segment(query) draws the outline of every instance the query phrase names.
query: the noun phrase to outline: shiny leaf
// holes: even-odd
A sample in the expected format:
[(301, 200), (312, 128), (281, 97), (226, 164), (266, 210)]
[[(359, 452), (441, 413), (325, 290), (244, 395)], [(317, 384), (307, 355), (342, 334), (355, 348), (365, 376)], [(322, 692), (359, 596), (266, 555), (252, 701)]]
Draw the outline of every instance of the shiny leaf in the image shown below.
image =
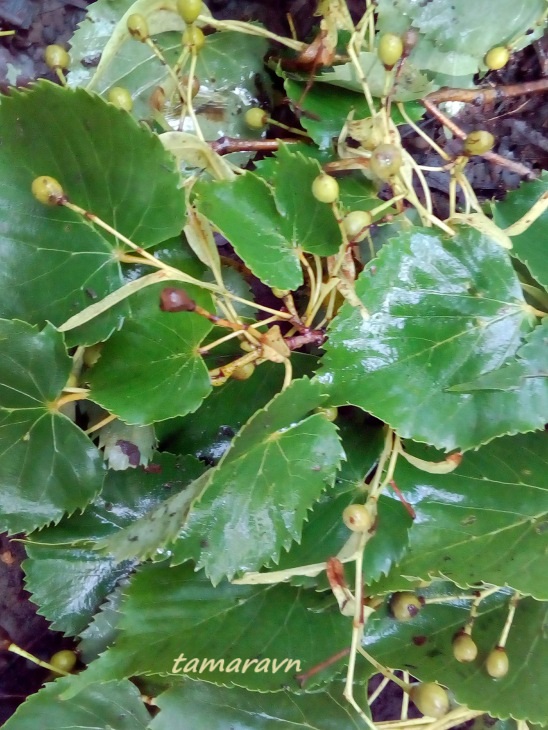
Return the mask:
[[(517, 236), (512, 237), (513, 248), (511, 253), (526, 265), (535, 279), (546, 288), (548, 288), (548, 265), (544, 243), (548, 235), (548, 211), (545, 210), (543, 214), (532, 223), (526, 231)], [(541, 196), (548, 194), (548, 175), (545, 171), (540, 179), (522, 183), (519, 189), (509, 192), (503, 201), (497, 202), (493, 207), (493, 214), (495, 222), (502, 228), (507, 228), (528, 213), (532, 206), (538, 201)]]
[(211, 474), (210, 481), (202, 497), (195, 504), (179, 539), (173, 546), (173, 563), (194, 558), (216, 585), (224, 576), (231, 578), (238, 572), (256, 570), (269, 561), (278, 562), (282, 548), (289, 549), (293, 541), (299, 539), (307, 513), (326, 487), (333, 483), (339, 463), (343, 456), (336, 427), (320, 414), (307, 415), (321, 403), (320, 387), (307, 379), (296, 380), (247, 422)]
[(284, 224), (269, 186), (254, 173), (248, 172), (229, 182), (200, 182), (193, 188), (197, 195), (197, 205), (201, 213), (217, 227), (224, 237), (228, 239), (237, 253), (256, 276), (269, 286), (284, 289), (295, 289), (302, 284), (303, 278), (299, 259), (293, 244), (284, 231)]
[[(214, 588), (204, 574), (196, 574), (191, 566), (170, 567), (165, 564), (143, 565), (132, 579), (121, 607), (120, 634), (115, 644), (78, 677), (79, 681), (73, 692), (92, 682), (143, 674), (170, 673), (227, 685), (265, 691), (277, 691), (285, 686), (293, 690), (300, 689), (295, 675), (325, 660), (348, 645), (350, 624), (340, 613), (337, 606), (326, 608), (320, 595), (283, 585), (263, 587), (231, 585), (225, 582)], [(311, 688), (332, 677), (341, 667), (340, 662), (315, 674), (306, 684)], [(208, 659), (224, 662), (215, 666), (201, 664)]]
[[(180, 232), (184, 218), (184, 203), (171, 159), (155, 136), (138, 125), (126, 114), (82, 90), (68, 90), (42, 80), (30, 90), (15, 91), (3, 99), (0, 108), (0, 125), (4, 131), (0, 152), (0, 241), (2, 250), (0, 272), (0, 314), (40, 324), (48, 320), (57, 325), (123, 284), (120, 269), (112, 248), (113, 238), (77, 214), (63, 207), (42, 205), (31, 194), (31, 183), (36, 176), (48, 175), (57, 179), (71, 201), (92, 212), (140, 245), (150, 246)], [(106, 338), (120, 323), (125, 310), (122, 306), (105, 314), (97, 321), (70, 335), (71, 341), (90, 343)]]
[[(398, 486), (413, 505), (417, 515), (410, 533), (409, 551), (398, 567), (399, 574), (424, 578), (440, 574), (463, 586), (482, 581), (502, 586), (507, 585), (542, 600), (548, 600), (548, 577), (546, 569), (546, 555), (548, 551), (548, 493), (545, 477), (548, 467), (547, 434), (542, 432), (499, 439), (475, 452), (466, 453), (459, 467), (453, 473), (442, 475), (429, 474), (420, 471), (400, 458), (395, 477)], [(429, 459), (429, 451), (424, 448), (419, 454), (422, 458)]]
[(320, 377), (334, 404), (353, 403), (389, 423), (403, 436), (426, 442), (448, 450), (453, 448), (470, 449), (501, 435), (542, 428), (546, 419), (544, 384), (537, 379), (529, 379), (518, 392), (477, 391), (468, 395), (449, 391), (450, 386), (469, 381), (512, 362), (532, 324), (518, 281), (505, 251), (475, 230), (465, 229), (449, 241), (429, 230), (418, 229), (385, 245), (377, 258), (367, 266), (356, 284), (356, 293), (370, 316), (346, 303), (332, 322)]
[(66, 352), (62, 336), (49, 324), (41, 331), (23, 322), (0, 320), (0, 530), (14, 532), (30, 531), (53, 521), (58, 521), (66, 511), (71, 513), (89, 503), (101, 488), (104, 475), (101, 457), (91, 441), (71, 420), (56, 409), (55, 404), (66, 384), (71, 368), (71, 361)]
[(117, 682), (99, 683), (86, 687), (72, 699), (63, 701), (59, 696), (74, 684), (75, 678), (71, 676), (58, 679), (54, 682), (49, 682), (36, 694), (29, 696), (16, 712), (3, 726), (7, 730), (35, 730), (38, 716), (41, 730), (54, 730), (74, 728), (81, 730), (146, 730), (150, 719), (137, 687), (127, 680)]
[(240, 730), (277, 730), (284, 725), (298, 730), (360, 730), (364, 725), (345, 700), (329, 691), (312, 693), (294, 694), (284, 690), (274, 693), (260, 693), (234, 688), (219, 687), (206, 682), (188, 681), (181, 687), (175, 687), (160, 695), (157, 700), (160, 711), (150, 725), (150, 730), (187, 730), (187, 717), (192, 716), (193, 727), (197, 730), (225, 730), (228, 726)]
[[(91, 399), (129, 424), (143, 425), (195, 411), (211, 389), (208, 371), (197, 349), (212, 326), (206, 319), (192, 312), (163, 312), (159, 308), (161, 285), (155, 285), (134, 295), (132, 303), (133, 317), (125, 322), (123, 328), (109, 339), (102, 350), (100, 360), (90, 372)], [(211, 310), (211, 299), (200, 290), (188, 286), (184, 291)]]

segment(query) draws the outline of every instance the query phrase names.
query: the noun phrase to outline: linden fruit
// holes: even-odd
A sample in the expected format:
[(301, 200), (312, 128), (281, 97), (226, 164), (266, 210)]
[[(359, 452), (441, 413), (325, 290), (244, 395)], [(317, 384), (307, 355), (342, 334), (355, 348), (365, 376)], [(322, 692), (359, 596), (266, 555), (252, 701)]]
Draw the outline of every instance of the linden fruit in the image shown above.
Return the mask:
[(267, 122), (268, 116), (265, 111), (257, 107), (254, 107), (247, 110), (244, 116), (245, 122), (249, 128), (257, 130), (263, 129)]
[(393, 144), (380, 144), (372, 153), (370, 161), (370, 169), (372, 173), (382, 181), (387, 181), (397, 173), (401, 167), (402, 163), (402, 159), (401, 150)]
[(343, 514), (343, 520), (346, 526), (351, 530), (355, 532), (367, 532), (373, 527), (374, 519), (369, 510), (362, 504), (351, 504), (344, 509)]
[(193, 25), (191, 25), (183, 32), (182, 37), (182, 41), (183, 45), (192, 47), (198, 52), (202, 49), (205, 43), (205, 38), (204, 34), (201, 29)]
[(486, 660), (485, 666), (487, 672), (491, 677), (496, 679), (504, 677), (508, 673), (509, 667), (509, 661), (508, 656), (504, 648), (500, 647), (497, 647), (491, 651)]
[(193, 24), (200, 14), (202, 8), (202, 4), (201, 0), (177, 0), (177, 9), (180, 15), (186, 24)]
[(231, 375), (233, 379), (242, 381), (250, 378), (253, 374), (255, 370), (255, 364), (252, 362), (244, 364), (238, 367), (233, 371)]
[(148, 24), (145, 17), (140, 14), (136, 13), (130, 15), (127, 20), (127, 28), (132, 37), (144, 43), (149, 36)]
[(33, 180), (31, 187), (32, 193), (39, 202), (45, 205), (60, 205), (66, 198), (65, 194), (61, 185), (57, 180), (49, 176), (39, 176)]
[(464, 151), (470, 155), (480, 155), (491, 150), (493, 148), (495, 140), (494, 136), (490, 133), (484, 130), (477, 130), (469, 133), (464, 142)]
[(345, 216), (343, 220), (343, 225), (348, 238), (354, 242), (362, 241), (367, 236), (367, 231), (372, 222), (372, 216), (366, 211), (352, 211)]
[(111, 88), (108, 93), (108, 101), (118, 108), (130, 112), (133, 107), (133, 101), (130, 92), (124, 87), (117, 86)]
[(403, 54), (404, 46), (403, 42), (400, 36), (392, 33), (385, 33), (380, 39), (378, 49), (378, 55), (381, 61), (385, 66), (390, 67), (394, 66), (399, 61)]
[(339, 186), (337, 180), (333, 177), (325, 173), (322, 173), (315, 178), (312, 184), (312, 194), (317, 201), (328, 204), (333, 203), (338, 199), (339, 193)]
[(477, 646), (471, 636), (465, 633), (461, 633), (456, 636), (452, 642), (453, 654), (456, 660), (461, 663), (473, 662), (476, 659), (478, 652)]
[(49, 662), (55, 668), (65, 672), (70, 673), (76, 664), (77, 657), (74, 651), (70, 650), (61, 650), (52, 655)]
[(510, 57), (510, 52), (508, 48), (502, 46), (498, 46), (491, 49), (485, 56), (485, 65), (491, 70), (498, 70), (503, 68), (507, 63)]
[(394, 593), (390, 602), (390, 610), (395, 619), (401, 621), (407, 621), (415, 617), (422, 607), (421, 602), (415, 593), (407, 591)]
[(66, 50), (62, 46), (55, 44), (51, 45), (48, 45), (45, 50), (45, 61), (47, 66), (52, 70), (59, 69), (66, 69), (70, 64), (70, 57)]
[(334, 406), (330, 407), (319, 407), (315, 409), (315, 413), (321, 414), (324, 418), (330, 422), (334, 422), (338, 416), (338, 408)]
[(410, 694), (410, 698), (423, 715), (434, 718), (440, 718), (447, 714), (449, 710), (449, 698), (446, 690), (437, 683), (429, 682), (411, 686)]

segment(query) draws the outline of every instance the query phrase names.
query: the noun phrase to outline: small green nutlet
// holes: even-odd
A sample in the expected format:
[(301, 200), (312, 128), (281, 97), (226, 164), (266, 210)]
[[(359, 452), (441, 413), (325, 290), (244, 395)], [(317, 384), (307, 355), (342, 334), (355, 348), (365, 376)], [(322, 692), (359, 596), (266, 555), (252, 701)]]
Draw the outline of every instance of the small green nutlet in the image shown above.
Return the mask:
[(70, 57), (66, 50), (62, 46), (55, 44), (46, 46), (44, 57), (47, 66), (52, 70), (59, 69), (65, 69), (69, 67), (70, 63)]
[(507, 64), (510, 57), (510, 53), (509, 49), (503, 46), (499, 46), (491, 49), (485, 56), (485, 65), (491, 70), (500, 70)]
[(71, 673), (77, 661), (77, 657), (74, 651), (70, 650), (61, 650), (52, 655), (49, 661), (49, 664), (63, 672)]
[(129, 16), (127, 20), (127, 27), (128, 31), (132, 37), (141, 42), (145, 42), (149, 36), (149, 30), (147, 21), (145, 17), (137, 12)]
[(387, 33), (382, 35), (379, 42), (378, 53), (379, 58), (384, 65), (390, 68), (394, 66), (399, 61), (403, 54), (404, 48), (404, 44), (401, 37), (392, 33)]
[(202, 49), (205, 44), (205, 37), (203, 31), (199, 28), (190, 24), (182, 34), (182, 43), (198, 52)]
[(108, 93), (108, 101), (118, 108), (130, 112), (133, 107), (133, 100), (129, 91), (123, 87), (116, 86), (111, 88)]
[(469, 155), (480, 155), (489, 151), (494, 147), (495, 139), (493, 135), (487, 131), (483, 130), (476, 130), (469, 133), (464, 141), (464, 151)]
[(312, 195), (317, 201), (328, 204), (333, 203), (339, 198), (339, 186), (337, 180), (333, 177), (325, 173), (322, 173), (315, 178), (312, 184)]
[(348, 213), (343, 220), (343, 226), (347, 236), (352, 242), (360, 242), (366, 237), (368, 230), (372, 223), (372, 215), (366, 211), (355, 210)]
[(411, 699), (422, 714), (429, 717), (440, 718), (447, 714), (450, 706), (448, 694), (446, 690), (437, 683), (429, 682), (412, 686), (410, 693)]
[(177, 9), (179, 14), (185, 22), (185, 23), (190, 24), (194, 23), (198, 17), (202, 9), (202, 0), (177, 0)]
[(259, 130), (264, 128), (266, 124), (268, 117), (265, 111), (258, 107), (254, 107), (247, 110), (244, 116), (245, 123), (250, 129)]
[(370, 169), (372, 173), (382, 181), (387, 181), (392, 177), (398, 173), (403, 163), (402, 154), (400, 149), (394, 145), (385, 143), (378, 146), (372, 153), (370, 160)]
[(343, 522), (351, 531), (355, 532), (364, 533), (370, 531), (373, 526), (375, 521), (374, 517), (366, 506), (362, 504), (351, 504), (344, 509), (343, 514)]
[(507, 653), (503, 647), (496, 647), (488, 654), (485, 664), (486, 671), (492, 678), (497, 679), (503, 678), (509, 672), (509, 661)]
[(67, 198), (61, 185), (57, 180), (49, 176), (39, 176), (33, 180), (31, 187), (32, 194), (41, 204), (54, 206), (62, 204)]

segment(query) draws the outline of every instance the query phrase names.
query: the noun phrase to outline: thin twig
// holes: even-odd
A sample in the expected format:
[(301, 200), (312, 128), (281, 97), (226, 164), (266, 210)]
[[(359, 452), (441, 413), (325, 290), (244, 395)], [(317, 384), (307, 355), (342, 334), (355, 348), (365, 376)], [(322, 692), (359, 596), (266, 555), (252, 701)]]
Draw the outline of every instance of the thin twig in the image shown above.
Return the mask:
[(424, 101), (430, 102), (436, 104), (448, 101), (458, 101), (466, 103), (482, 104), (518, 96), (527, 96), (531, 94), (548, 91), (548, 78), (544, 78), (539, 80), (522, 83), (476, 89), (443, 88), (437, 91), (432, 92), (425, 97)]
[(304, 141), (301, 139), (290, 138), (284, 139), (265, 139), (251, 140), (239, 139), (224, 136), (210, 143), (211, 148), (219, 155), (223, 155), (235, 152), (248, 151), (275, 151), (279, 149), (280, 143), (293, 144)]

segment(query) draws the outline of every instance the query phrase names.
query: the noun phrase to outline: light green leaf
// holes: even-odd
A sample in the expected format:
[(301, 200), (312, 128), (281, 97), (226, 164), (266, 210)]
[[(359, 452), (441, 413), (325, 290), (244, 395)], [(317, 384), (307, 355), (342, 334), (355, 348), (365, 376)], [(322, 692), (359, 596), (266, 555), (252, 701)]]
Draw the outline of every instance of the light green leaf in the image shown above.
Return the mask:
[(234, 688), (219, 687), (206, 682), (186, 681), (183, 686), (170, 689), (159, 696), (156, 701), (160, 711), (150, 725), (150, 730), (187, 730), (187, 718), (192, 717), (193, 727), (197, 730), (225, 730), (228, 726), (241, 730), (277, 730), (281, 727), (290, 727), (296, 730), (362, 730), (363, 722), (344, 699), (331, 691), (297, 694), (284, 690), (274, 693), (260, 693)]
[(329, 422), (320, 414), (308, 415), (322, 400), (319, 384), (303, 379), (295, 381), (248, 421), (218, 464), (211, 472), (210, 482), (201, 498), (195, 503), (179, 539), (173, 546), (172, 562), (176, 564), (189, 559), (197, 559), (197, 567), (205, 567), (207, 574), (215, 585), (225, 576), (232, 578), (237, 572), (257, 570), (268, 561), (278, 562), (282, 548), (288, 551), (293, 541), (299, 540), (307, 513), (326, 487), (333, 484), (338, 465), (344, 456), (334, 424)]
[(146, 730), (151, 717), (142, 701), (137, 687), (127, 680), (89, 685), (70, 700), (64, 700), (59, 696), (74, 684), (75, 676), (61, 678), (49, 683), (37, 693), (29, 696), (16, 712), (3, 726), (7, 730), (36, 730), (38, 717), (41, 730), (77, 729), (82, 730)]
[[(340, 614), (337, 606), (326, 607), (321, 595), (283, 585), (263, 587), (230, 585), (226, 581), (214, 588), (204, 574), (195, 574), (192, 566), (169, 567), (165, 564), (142, 565), (132, 579), (121, 607), (120, 634), (115, 644), (78, 677), (78, 683), (68, 695), (93, 682), (144, 674), (171, 674), (222, 684), (264, 691), (278, 691), (285, 686), (294, 691), (300, 689), (296, 676), (340, 651), (348, 645), (350, 622)], [(343, 667), (340, 661), (316, 673), (306, 684), (312, 688), (328, 680)], [(208, 659), (222, 664), (201, 664)]]
[(296, 249), (284, 232), (284, 225), (269, 186), (254, 173), (247, 172), (230, 182), (200, 182), (193, 188), (197, 195), (197, 206), (200, 212), (219, 229), (223, 236), (229, 240), (236, 252), (256, 276), (269, 286), (284, 289), (296, 289), (303, 283), (303, 277)]
[(448, 450), (453, 448), (470, 449), (501, 435), (543, 428), (546, 418), (546, 382), (542, 379), (528, 379), (519, 392), (478, 391), (465, 395), (448, 391), (455, 384), (466, 382), (513, 362), (525, 336), (532, 328), (533, 322), (524, 302), (520, 286), (507, 253), (494, 242), (472, 229), (463, 229), (449, 241), (428, 229), (416, 229), (383, 247), (378, 257), (367, 266), (356, 283), (356, 293), (370, 315), (363, 316), (361, 309), (345, 304), (332, 322), (320, 377), (334, 404), (353, 403), (393, 426), (402, 436), (429, 443)]
[[(0, 313), (7, 318), (19, 318), (42, 325), (47, 319), (58, 326), (71, 316), (122, 285), (119, 263), (112, 249), (113, 238), (77, 214), (63, 207), (41, 205), (31, 194), (31, 183), (36, 176), (47, 175), (58, 179), (70, 200), (95, 214), (140, 245), (150, 246), (180, 232), (185, 215), (184, 204), (172, 159), (155, 136), (140, 126), (125, 113), (80, 89), (73, 91), (41, 80), (31, 90), (15, 91), (3, 98), (0, 108), (0, 126), (3, 130), (3, 143), (0, 149), (0, 242), (2, 253), (0, 272)], [(122, 305), (85, 328), (70, 335), (72, 342), (89, 344), (105, 338), (120, 325), (126, 308)]]
[(49, 324), (41, 331), (23, 322), (0, 320), (0, 530), (13, 533), (33, 530), (50, 522), (59, 520), (65, 512), (71, 513), (89, 503), (101, 488), (104, 475), (101, 457), (92, 442), (69, 418), (59, 412), (54, 405), (66, 384), (71, 368), (71, 361), (66, 352), (62, 336)]
[[(546, 211), (533, 222), (526, 231), (517, 236), (512, 237), (513, 248), (512, 254), (526, 265), (535, 279), (546, 288), (548, 288), (548, 263), (546, 253), (545, 241), (548, 236), (548, 211)], [(548, 173), (544, 172), (540, 179), (522, 183), (519, 189), (509, 192), (503, 201), (498, 202), (493, 205), (493, 216), (496, 223), (503, 228), (507, 228), (528, 213), (531, 208), (541, 197), (548, 195)]]
[[(192, 312), (166, 312), (159, 310), (160, 295), (163, 285), (154, 285), (135, 294), (132, 301), (133, 317), (125, 322), (123, 328), (109, 339), (102, 350), (100, 359), (90, 372), (91, 399), (129, 424), (143, 425), (195, 411), (211, 390), (211, 384), (207, 368), (196, 350), (212, 326), (206, 319)], [(188, 286), (185, 290), (193, 298), (211, 311), (211, 298), (201, 290)]]
[[(409, 550), (397, 569), (401, 575), (426, 578), (430, 575), (442, 575), (464, 587), (480, 581), (511, 587), (542, 600), (548, 600), (548, 575), (546, 569), (546, 555), (548, 551), (548, 490), (545, 480), (548, 464), (545, 433), (534, 433), (496, 440), (476, 452), (466, 453), (460, 466), (451, 474), (426, 474), (400, 458), (395, 475), (396, 483), (413, 505), (417, 514), (409, 535)], [(420, 453), (421, 458), (429, 459), (429, 450), (423, 449)]]

